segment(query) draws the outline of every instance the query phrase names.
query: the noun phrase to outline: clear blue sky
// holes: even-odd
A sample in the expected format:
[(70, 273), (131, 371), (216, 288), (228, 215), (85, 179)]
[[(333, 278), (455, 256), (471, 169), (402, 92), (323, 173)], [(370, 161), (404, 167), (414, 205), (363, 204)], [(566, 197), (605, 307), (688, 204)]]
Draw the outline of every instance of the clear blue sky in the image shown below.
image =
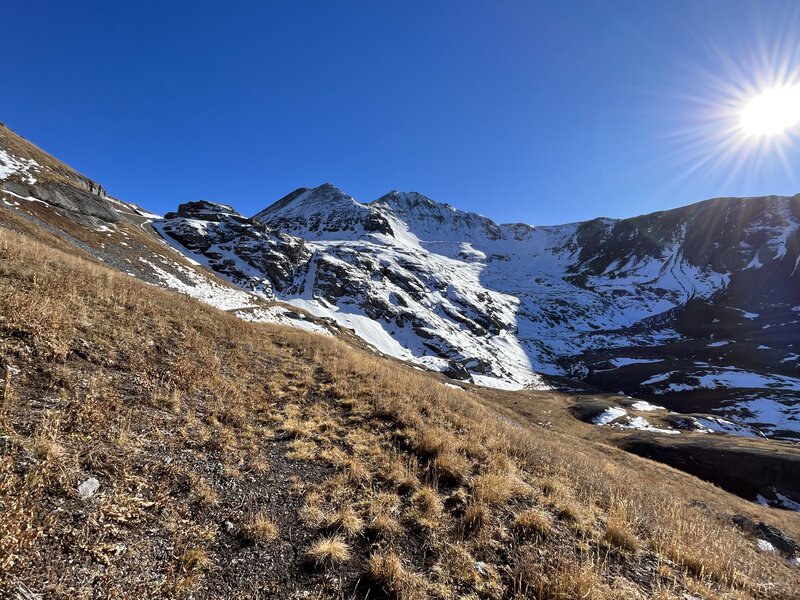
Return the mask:
[(788, 76), (800, 66), (800, 3), (728, 0), (555, 2), (474, 0), (385, 2), (370, 0), (251, 2), (7, 2), (3, 8), (0, 121), (101, 183), (114, 195), (162, 213), (187, 200), (203, 198), (231, 204), (249, 215), (296, 188), (330, 181), (364, 202), (393, 189), (412, 190), (498, 220), (550, 224), (602, 216), (627, 216), (677, 206), (713, 196), (800, 193), (800, 159), (797, 141), (753, 152), (722, 135), (731, 118), (719, 115), (743, 89), (774, 81), (780, 65)]

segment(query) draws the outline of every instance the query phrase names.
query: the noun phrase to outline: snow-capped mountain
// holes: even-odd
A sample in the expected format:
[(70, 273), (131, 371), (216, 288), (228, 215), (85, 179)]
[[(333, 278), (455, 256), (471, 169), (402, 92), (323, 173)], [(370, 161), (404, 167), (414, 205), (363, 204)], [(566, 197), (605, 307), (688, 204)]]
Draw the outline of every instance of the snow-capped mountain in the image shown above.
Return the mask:
[[(275, 321), (327, 333), (333, 320), (383, 352), (482, 385), (511, 388), (541, 388), (577, 378), (600, 389), (646, 398), (685, 414), (713, 412), (776, 437), (800, 439), (800, 351), (800, 196), (710, 200), (686, 207), (623, 220), (603, 219), (551, 227), (503, 224), (412, 193), (392, 192), (370, 203), (360, 203), (332, 185), (297, 190), (248, 219), (224, 204), (191, 201), (163, 218), (111, 197), (99, 185), (0, 125), (0, 206), (3, 226), (25, 233), (37, 225), (69, 246), (150, 283), (172, 288), (252, 320)], [(258, 297), (287, 302), (306, 311), (260, 302)]]
[(189, 203), (155, 226), (172, 243), (237, 285), (267, 297), (275, 297), (350, 328), (381, 351), (484, 385), (514, 388), (547, 386), (547, 376), (577, 377), (607, 389), (651, 397), (686, 411), (716, 409), (764, 427), (770, 434), (793, 437), (800, 429), (800, 382), (795, 343), (800, 332), (800, 196), (713, 200), (631, 219), (603, 219), (552, 227), (504, 224), (433, 201), (417, 193), (392, 192), (371, 203), (360, 203), (329, 183), (313, 189), (299, 189), (247, 220), (225, 205)]

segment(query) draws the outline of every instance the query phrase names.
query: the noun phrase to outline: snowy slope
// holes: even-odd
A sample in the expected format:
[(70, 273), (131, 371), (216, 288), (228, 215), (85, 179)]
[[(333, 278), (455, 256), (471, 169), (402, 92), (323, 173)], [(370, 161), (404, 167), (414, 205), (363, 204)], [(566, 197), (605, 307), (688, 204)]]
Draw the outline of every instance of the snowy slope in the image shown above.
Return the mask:
[[(800, 438), (800, 363), (796, 346), (800, 337), (800, 196), (710, 200), (678, 209), (623, 220), (603, 219), (551, 227), (505, 224), (434, 201), (418, 193), (393, 192), (363, 204), (332, 185), (298, 189), (249, 219), (230, 206), (208, 202), (189, 202), (163, 218), (108, 196), (103, 188), (0, 125), (0, 208), (43, 226), (104, 262), (148, 282), (176, 289), (251, 319), (270, 320), (316, 329), (309, 320), (293, 318), (289, 309), (256, 310), (257, 297), (285, 301), (350, 329), (384, 353), (438, 369), (453, 378), (502, 388), (544, 387), (557, 375), (581, 380), (603, 389), (649, 399), (684, 413), (718, 412), (778, 437)], [(208, 267), (231, 286), (206, 273)], [(154, 228), (167, 243), (152, 239)]]
[[(774, 306), (764, 307), (764, 298), (749, 292), (754, 282), (742, 283), (742, 274), (757, 272), (762, 289), (797, 273), (774, 268), (798, 261), (798, 197), (713, 201), (627, 220), (602, 219), (547, 228), (516, 224), (499, 225), (485, 217), (436, 202), (418, 193), (392, 192), (368, 204), (361, 203), (329, 183), (313, 189), (300, 188), (248, 220), (224, 206), (194, 213), (188, 204), (156, 228), (175, 244), (240, 286), (295, 305), (351, 329), (382, 352), (442, 371), (455, 378), (503, 388), (546, 387), (546, 375), (581, 377), (609, 388), (658, 398), (702, 387), (709, 370), (696, 361), (681, 363), (680, 380), (655, 387), (648, 379), (654, 376), (668, 377), (689, 341), (708, 339), (702, 346), (708, 353), (730, 352), (715, 344), (715, 334), (748, 331), (742, 321), (785, 351), (780, 357), (781, 373), (772, 373), (739, 357), (716, 370), (726, 373), (726, 389), (747, 391), (740, 399), (760, 408), (771, 401), (783, 415), (773, 420), (783, 433), (798, 430), (789, 393), (796, 393), (793, 385), (774, 385), (799, 375), (784, 337), (797, 319), (772, 317), (800, 305), (797, 286), (780, 285), (780, 294), (769, 293)], [(259, 245), (268, 256), (281, 255), (283, 247), (299, 248), (290, 264), (282, 264), (280, 282), (253, 258)], [(749, 418), (729, 397), (716, 397), (707, 407)], [(666, 356), (643, 356), (654, 348), (669, 349)], [(208, 256), (223, 256), (228, 267), (219, 267)], [(767, 392), (762, 398), (753, 398), (754, 390)], [(754, 270), (754, 255), (762, 266)]]

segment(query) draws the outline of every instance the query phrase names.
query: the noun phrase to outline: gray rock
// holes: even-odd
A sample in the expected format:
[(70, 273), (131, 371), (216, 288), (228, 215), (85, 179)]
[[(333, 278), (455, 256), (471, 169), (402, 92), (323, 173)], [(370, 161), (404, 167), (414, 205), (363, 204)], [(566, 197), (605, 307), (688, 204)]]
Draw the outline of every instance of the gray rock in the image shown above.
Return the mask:
[(77, 490), (81, 498), (86, 499), (92, 497), (98, 490), (100, 486), (100, 482), (94, 477), (90, 477), (78, 486)]

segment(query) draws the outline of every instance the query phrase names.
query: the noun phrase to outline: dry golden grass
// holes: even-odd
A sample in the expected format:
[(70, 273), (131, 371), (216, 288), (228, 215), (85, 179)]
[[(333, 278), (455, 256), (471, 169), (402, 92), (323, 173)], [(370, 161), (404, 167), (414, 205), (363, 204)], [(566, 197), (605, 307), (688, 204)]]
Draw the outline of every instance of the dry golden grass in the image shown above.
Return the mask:
[(473, 492), (476, 502), (488, 504), (500, 504), (508, 501), (513, 494), (515, 490), (516, 483), (512, 476), (507, 474), (489, 473), (476, 477), (473, 483)]
[(243, 524), (242, 529), (242, 533), (250, 540), (255, 543), (262, 543), (274, 540), (278, 535), (278, 527), (270, 515), (265, 511), (262, 510), (248, 516)]
[(552, 532), (553, 525), (552, 518), (549, 514), (537, 509), (530, 509), (522, 512), (517, 515), (514, 520), (514, 525), (517, 530), (526, 535), (542, 536), (546, 536)]
[(434, 529), (439, 525), (439, 520), (442, 513), (442, 502), (437, 491), (430, 487), (425, 486), (421, 488), (412, 495), (410, 500), (411, 504), (411, 509), (408, 514), (408, 518), (417, 525), (422, 527)]
[(608, 514), (605, 527), (604, 538), (610, 545), (632, 551), (638, 550), (641, 544), (636, 534), (635, 526), (632, 524), (627, 507), (621, 502), (614, 506)]
[(463, 523), (465, 531), (472, 533), (478, 531), (488, 523), (491, 516), (490, 510), (485, 504), (479, 503), (473, 503), (466, 508), (463, 518)]
[(413, 441), (414, 450), (422, 457), (427, 458), (435, 458), (451, 450), (454, 445), (453, 437), (451, 433), (445, 429), (440, 427), (431, 427), (417, 432)]
[[(0, 230), (0, 359), (24, 371), (3, 381), (0, 474), (0, 591), (8, 589), (11, 576), (48, 597), (87, 597), (93, 592), (79, 565), (103, 561), (107, 597), (209, 596), (227, 574), (239, 597), (254, 596), (271, 574), (219, 531), (221, 521), (241, 515), (248, 499), (257, 499), (259, 525), (240, 519), (264, 543), (250, 549), (266, 552), (288, 542), (306, 544), (331, 527), (335, 530), (309, 547), (308, 558), (339, 576), (346, 589), (331, 595), (324, 572), (303, 583), (321, 597), (345, 597), (363, 574), (392, 597), (678, 598), (695, 590), (709, 597), (788, 600), (800, 585), (800, 576), (779, 557), (756, 551), (753, 539), (729, 524), (732, 513), (746, 514), (796, 533), (800, 528), (793, 516), (755, 507), (681, 473), (570, 436), (508, 423), (477, 394), (448, 389), (429, 377), (336, 341), (274, 326), (250, 324), (177, 295), (153, 288), (94, 264)], [(75, 487), (90, 474), (100, 474), (101, 493), (86, 503), (76, 498)], [(249, 561), (244, 571), (228, 572), (232, 559)], [(72, 519), (78, 512), (87, 516), (79, 528)], [(128, 549), (110, 553), (110, 540)], [(301, 565), (290, 563), (294, 582)]]
[(312, 545), (307, 552), (308, 557), (318, 566), (331, 567), (350, 560), (351, 556), (350, 548), (341, 536), (334, 536), (320, 539)]
[(427, 586), (424, 578), (407, 570), (399, 555), (391, 551), (379, 551), (370, 556), (368, 563), (368, 574), (373, 582), (385, 593), (398, 600), (422, 600), (428, 597), (426, 593)]
[(565, 558), (560, 558), (544, 561), (537, 557), (533, 551), (529, 550), (522, 555), (519, 566), (518, 582), (519, 590), (525, 597), (532, 597), (538, 600), (577, 600), (587, 598), (601, 600), (613, 598), (615, 595), (609, 586), (605, 584), (595, 565), (590, 563), (585, 564)]
[(455, 452), (447, 452), (437, 456), (434, 462), (434, 467), (440, 478), (449, 483), (462, 483), (466, 482), (470, 474), (472, 462), (463, 455)]
[(351, 506), (345, 506), (328, 516), (327, 521), (327, 527), (336, 530), (343, 532), (346, 536), (351, 537), (361, 533), (365, 527), (364, 521)]
[(213, 564), (208, 555), (206, 550), (199, 548), (191, 548), (183, 552), (180, 559), (180, 566), (182, 571), (186, 573), (195, 573), (199, 571), (203, 571), (209, 569)]

